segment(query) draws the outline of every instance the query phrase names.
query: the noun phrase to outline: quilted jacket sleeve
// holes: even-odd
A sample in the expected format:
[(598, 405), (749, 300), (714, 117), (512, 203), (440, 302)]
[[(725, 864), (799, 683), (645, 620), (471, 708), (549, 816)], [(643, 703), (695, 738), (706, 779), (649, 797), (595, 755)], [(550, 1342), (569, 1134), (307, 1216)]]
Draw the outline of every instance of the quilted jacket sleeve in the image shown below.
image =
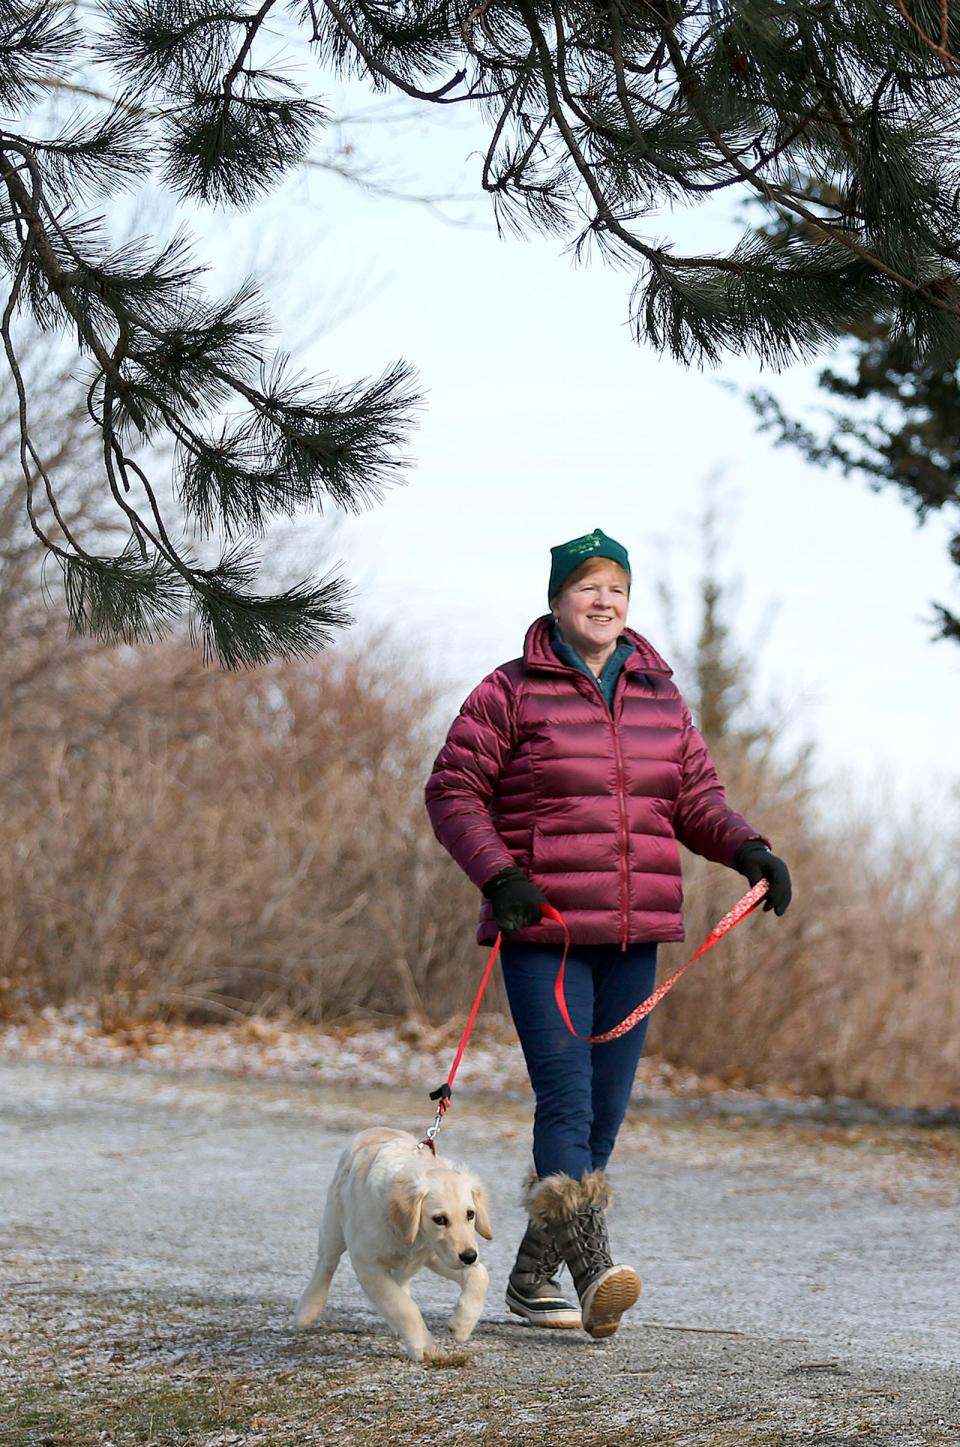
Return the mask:
[(725, 792), (703, 738), (693, 722), (685, 702), (683, 708), (683, 733), (681, 786), (674, 819), (676, 837), (685, 847), (709, 860), (732, 867), (737, 848), (749, 839), (761, 839), (769, 848), (769, 842), (727, 804)]
[(510, 681), (501, 669), (486, 677), (465, 701), (436, 760), (426, 787), (426, 806), (436, 837), (470, 878), (480, 888), (496, 874), (515, 863), (496, 830), (488, 810), (497, 783), (516, 740), (515, 699)]

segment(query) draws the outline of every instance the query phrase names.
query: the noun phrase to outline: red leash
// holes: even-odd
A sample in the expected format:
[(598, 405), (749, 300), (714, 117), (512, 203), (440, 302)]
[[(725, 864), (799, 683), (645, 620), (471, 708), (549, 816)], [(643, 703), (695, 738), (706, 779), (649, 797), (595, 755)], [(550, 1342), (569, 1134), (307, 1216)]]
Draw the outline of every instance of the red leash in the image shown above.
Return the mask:
[(420, 1147), (427, 1146), (436, 1155), (435, 1139), (450, 1103), (453, 1081), (459, 1067), (495, 963), (499, 955), (503, 935), (498, 933), (465, 1027), (445, 1083), (429, 1094), (429, 1098), (437, 1102), (437, 1109), (434, 1124), (428, 1128), (425, 1136), (419, 1143)]
[[(595, 1036), (583, 1036), (576, 1031), (569, 1014), (564, 991), (564, 976), (570, 945), (569, 930), (561, 913), (549, 905), (542, 906), (542, 915), (560, 925), (564, 935), (564, 948), (556, 979), (554, 993), (557, 1006), (568, 1029), (576, 1038), (588, 1043), (605, 1043), (621, 1037), (650, 1014), (690, 966), (752, 912), (760, 903), (768, 891), (768, 881), (761, 880), (717, 923), (695, 953), (623, 1020), (611, 1029)], [(419, 1144), (428, 1147), (435, 1153), (435, 1139), (451, 1099), (453, 1082), (459, 1067), (502, 943), (502, 935), (498, 934), (485, 968), (484, 973), (446, 1081), (428, 1096), (438, 1102), (435, 1121)]]

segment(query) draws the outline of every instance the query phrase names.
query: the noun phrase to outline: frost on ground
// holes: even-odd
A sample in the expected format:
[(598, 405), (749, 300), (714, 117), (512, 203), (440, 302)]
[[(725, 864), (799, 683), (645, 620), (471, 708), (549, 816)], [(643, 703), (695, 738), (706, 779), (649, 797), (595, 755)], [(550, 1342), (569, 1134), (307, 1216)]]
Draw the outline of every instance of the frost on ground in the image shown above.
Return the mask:
[[(455, 1019), (436, 1027), (416, 1018), (376, 1025), (367, 1020), (355, 1024), (321, 1028), (254, 1017), (216, 1025), (201, 1026), (118, 1018), (102, 1021), (96, 1011), (84, 1006), (47, 1007), (23, 1022), (0, 1023), (0, 1057), (65, 1064), (126, 1065), (145, 1070), (210, 1070), (237, 1075), (287, 1079), (307, 1079), (317, 1084), (431, 1088), (445, 1078), (466, 1019)], [(512, 1024), (498, 1015), (480, 1015), (458, 1073), (458, 1090), (477, 1085), (512, 1094), (529, 1090), (524, 1063)], [(719, 1089), (722, 1083), (652, 1058), (641, 1062), (638, 1088), (654, 1094), (687, 1096)]]
[[(766, 1119), (757, 1111), (717, 1117), (692, 1108), (658, 1115), (638, 1100), (610, 1170), (619, 1201), (610, 1221), (615, 1246), (644, 1276), (644, 1296), (616, 1338), (596, 1344), (579, 1333), (534, 1332), (509, 1319), (501, 1290), (522, 1226), (518, 1187), (528, 1156), (530, 1106), (519, 1076), (500, 1094), (484, 1087), (509, 1078), (508, 1042), (486, 1041), (488, 1075), (466, 1075), (441, 1136), (441, 1149), (470, 1161), (491, 1187), (496, 1240), (483, 1248), (494, 1281), (476, 1337), (437, 1370), (414, 1367), (365, 1301), (346, 1262), (335, 1279), (325, 1323), (307, 1334), (292, 1328), (292, 1307), (310, 1271), (322, 1195), (339, 1151), (352, 1132), (376, 1121), (418, 1130), (427, 1122), (424, 1090), (446, 1074), (450, 1039), (438, 1039), (435, 1060), (416, 1049), (415, 1092), (395, 1075), (378, 1085), (375, 1069), (387, 1070), (387, 1039), (339, 1076), (349, 1042), (327, 1062), (334, 1075), (324, 1084), (315, 1067), (254, 1069), (228, 1052), (222, 1034), (220, 1058), (199, 1061), (208, 1073), (171, 1069), (183, 1059), (151, 1060), (149, 1069), (12, 1058), (0, 1065), (0, 1213), (4, 1222), (0, 1269), (0, 1442), (4, 1447), (217, 1446), (224, 1444), (488, 1447), (747, 1447), (960, 1444), (960, 1307), (957, 1296), (960, 1136), (955, 1130)], [(440, 1333), (457, 1289), (425, 1275), (413, 1285), (433, 1331)]]

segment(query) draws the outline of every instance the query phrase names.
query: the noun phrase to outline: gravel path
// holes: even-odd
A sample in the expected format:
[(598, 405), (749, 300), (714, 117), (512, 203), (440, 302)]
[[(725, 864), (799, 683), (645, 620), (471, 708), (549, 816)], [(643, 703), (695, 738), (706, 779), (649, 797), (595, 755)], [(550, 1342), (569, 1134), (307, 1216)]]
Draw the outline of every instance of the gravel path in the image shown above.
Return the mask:
[[(714, 1117), (695, 1111), (654, 1120), (634, 1109), (610, 1171), (619, 1202), (610, 1220), (616, 1253), (641, 1269), (645, 1294), (617, 1337), (595, 1344), (579, 1333), (538, 1333), (514, 1323), (502, 1306), (502, 1287), (522, 1225), (518, 1186), (528, 1157), (529, 1103), (463, 1091), (443, 1129), (441, 1150), (469, 1161), (490, 1186), (495, 1239), (482, 1253), (494, 1277), (485, 1313), (466, 1355), (452, 1355), (448, 1372), (410, 1365), (362, 1296), (346, 1262), (334, 1280), (327, 1324), (308, 1334), (293, 1331), (290, 1311), (310, 1271), (322, 1195), (340, 1149), (353, 1131), (376, 1121), (415, 1129), (426, 1123), (423, 1099), (405, 1092), (0, 1062), (1, 1355), (7, 1390), (0, 1426), (3, 1444), (170, 1443), (516, 1444), (520, 1447), (631, 1447), (649, 1444), (935, 1444), (960, 1443), (960, 1133)], [(451, 1304), (455, 1288), (424, 1274), (413, 1287), (434, 1330)], [(138, 1409), (164, 1392), (175, 1408)]]

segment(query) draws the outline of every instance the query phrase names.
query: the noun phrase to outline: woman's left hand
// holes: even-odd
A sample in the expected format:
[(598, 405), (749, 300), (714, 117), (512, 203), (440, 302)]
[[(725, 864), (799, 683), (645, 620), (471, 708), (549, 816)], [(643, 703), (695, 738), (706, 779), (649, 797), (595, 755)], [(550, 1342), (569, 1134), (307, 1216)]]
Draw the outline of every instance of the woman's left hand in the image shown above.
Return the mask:
[(789, 871), (784, 861), (774, 854), (760, 840), (752, 839), (739, 846), (734, 857), (734, 867), (746, 877), (752, 887), (764, 878), (769, 882), (769, 890), (763, 905), (764, 910), (773, 909), (778, 917), (783, 915), (791, 902), (792, 886)]

